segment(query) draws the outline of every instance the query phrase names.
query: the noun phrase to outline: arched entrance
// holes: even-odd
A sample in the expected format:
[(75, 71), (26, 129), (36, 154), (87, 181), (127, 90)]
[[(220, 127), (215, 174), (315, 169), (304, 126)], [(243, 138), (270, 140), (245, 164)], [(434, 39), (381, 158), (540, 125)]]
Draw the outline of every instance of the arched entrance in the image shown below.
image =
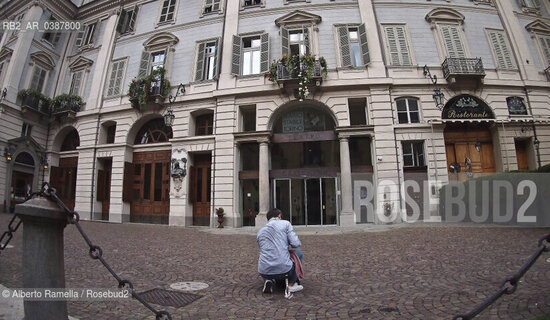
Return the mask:
[(171, 127), (166, 127), (162, 118), (155, 118), (145, 123), (138, 131), (134, 141), (133, 163), (125, 163), (124, 185), (125, 192), (124, 201), (131, 201), (130, 212), (130, 222), (136, 222), (155, 223), (168, 224), (170, 205), (170, 167), (171, 151), (169, 145), (164, 151), (160, 144), (168, 142), (173, 136)]
[(273, 206), (282, 210), (284, 219), (290, 220), (294, 225), (334, 225), (338, 223), (337, 186), (337, 175), (340, 170), (339, 145), (335, 131), (335, 121), (330, 113), (321, 107), (305, 105), (294, 105), (286, 108), (278, 114), (273, 124), (272, 133), (271, 163), (270, 178), (272, 182)]
[(69, 209), (73, 210), (75, 205), (78, 157), (75, 153), (77, 148), (80, 144), (80, 141), (78, 132), (74, 127), (70, 127), (60, 132), (60, 139), (63, 134), (64, 136), (62, 141), (60, 144), (60, 151), (59, 166), (52, 166), (50, 170), (50, 185), (56, 189), (56, 193)]
[(444, 108), (442, 114), (442, 118), (446, 123), (444, 134), (447, 162), (450, 181), (463, 181), (469, 178), (496, 172), (494, 151), (490, 127), (494, 118), (494, 114), (490, 107), (482, 100), (474, 96), (463, 94), (450, 99)]
[(34, 178), (35, 162), (31, 154), (27, 152), (20, 152), (16, 157), (14, 161), (13, 169), (12, 174), (12, 184), (11, 189), (12, 194), (11, 196), (12, 200), (11, 207), (24, 202), (26, 198), (33, 192), (33, 182)]

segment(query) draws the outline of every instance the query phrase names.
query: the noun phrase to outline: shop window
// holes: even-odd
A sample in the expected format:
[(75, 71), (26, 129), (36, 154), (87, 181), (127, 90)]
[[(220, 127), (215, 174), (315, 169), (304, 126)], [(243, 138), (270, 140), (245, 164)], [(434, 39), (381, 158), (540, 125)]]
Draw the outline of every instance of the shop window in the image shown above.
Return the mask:
[(424, 143), (421, 141), (402, 141), (403, 159), (403, 167), (421, 167), (425, 166), (424, 153)]
[(419, 123), (420, 121), (418, 102), (418, 100), (414, 98), (402, 98), (396, 100), (398, 120), (398, 123), (402, 124), (411, 123)]
[(366, 98), (349, 98), (348, 101), (349, 113), (350, 121), (350, 125), (367, 125), (366, 108)]

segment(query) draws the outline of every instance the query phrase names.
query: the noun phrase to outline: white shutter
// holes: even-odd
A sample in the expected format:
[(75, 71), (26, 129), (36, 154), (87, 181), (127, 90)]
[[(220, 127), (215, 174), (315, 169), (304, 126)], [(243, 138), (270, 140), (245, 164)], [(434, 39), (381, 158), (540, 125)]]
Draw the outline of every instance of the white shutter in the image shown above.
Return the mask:
[(238, 36), (233, 35), (232, 57), (232, 62), (231, 73), (235, 75), (239, 75), (240, 73), (240, 69), (241, 49), (241, 44), (242, 38)]
[(352, 65), (351, 54), (349, 35), (349, 31), (347, 26), (337, 27), (340, 47), (341, 63), (342, 67), (349, 67)]
[(388, 45), (388, 51), (390, 56), (391, 64), (392, 65), (400, 65), (399, 51), (397, 43), (395, 27), (391, 26), (388, 26), (384, 29), (386, 29), (386, 33)]
[(411, 65), (412, 63), (410, 56), (407, 40), (406, 35), (406, 31), (404, 26), (395, 26), (397, 38), (398, 41), (401, 60), (401, 65)]
[(267, 33), (263, 33), (260, 37), (261, 42), (260, 53), (260, 72), (267, 72), (269, 69), (269, 34)]
[(150, 53), (146, 51), (143, 51), (141, 57), (139, 69), (138, 76), (143, 77), (147, 76), (149, 72), (149, 67)]
[(282, 51), (281, 55), (290, 54), (289, 36), (289, 32), (287, 28), (281, 27), (281, 39)]
[(73, 73), (70, 90), (69, 89), (69, 94), (74, 95), (79, 95), (82, 78), (82, 75), (83, 71), (81, 71)]
[(366, 32), (366, 28), (365, 24), (362, 24), (358, 26), (360, 44), (362, 55), (363, 60), (363, 64), (366, 65), (370, 63), (370, 56), (368, 46), (368, 40)]
[(121, 94), (123, 74), (125, 66), (125, 62), (124, 60), (116, 63), (118, 65), (115, 76), (115, 79), (113, 91), (113, 95), (119, 95)]
[(195, 81), (199, 81), (203, 80), (203, 69), (204, 65), (205, 49), (205, 43), (203, 42), (198, 45), (195, 76)]
[(513, 69), (514, 65), (505, 37), (503, 33), (499, 31), (492, 31), (489, 33), (489, 37), (494, 50), (496, 61), (497, 67), (501, 69)]
[(461, 40), (459, 31), (458, 26), (448, 25), (442, 25), (441, 29), (445, 46), (447, 50), (448, 57), (455, 58), (463, 58), (466, 56), (464, 47)]

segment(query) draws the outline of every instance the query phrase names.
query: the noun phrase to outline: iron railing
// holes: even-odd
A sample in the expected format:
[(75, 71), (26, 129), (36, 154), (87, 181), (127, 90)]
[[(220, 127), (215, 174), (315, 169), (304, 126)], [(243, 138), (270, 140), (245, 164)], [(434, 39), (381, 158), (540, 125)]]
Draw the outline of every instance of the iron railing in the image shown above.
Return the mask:
[(446, 58), (442, 64), (443, 74), (447, 80), (450, 76), (463, 75), (468, 75), (485, 76), (483, 64), (481, 58)]
[[(293, 70), (289, 70), (286, 65), (282, 62), (278, 62), (277, 65), (277, 80), (286, 80), (297, 79), (301, 67), (300, 66), (296, 68)], [(322, 76), (322, 69), (321, 65), (319, 61), (315, 61), (312, 68), (313, 74), (313, 78), (321, 78)]]
[(49, 103), (45, 100), (41, 98), (38, 96), (27, 96), (22, 99), (22, 106), (25, 106), (37, 111), (44, 113), (49, 113)]

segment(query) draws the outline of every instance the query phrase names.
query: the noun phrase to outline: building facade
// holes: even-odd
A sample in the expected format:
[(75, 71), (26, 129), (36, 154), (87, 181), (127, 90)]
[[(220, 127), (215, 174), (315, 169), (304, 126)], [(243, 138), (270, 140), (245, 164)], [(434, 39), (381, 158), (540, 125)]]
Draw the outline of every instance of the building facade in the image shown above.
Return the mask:
[[(181, 225), (216, 226), (216, 208), (224, 208), (224, 225), (238, 227), (264, 224), (268, 208), (279, 207), (294, 225), (348, 225), (438, 219), (438, 188), (448, 182), (496, 172), (535, 169), (550, 162), (550, 4), (533, 0), (450, 0), (445, 2), (418, 0), (266, 0), (52, 1), (5, 1), (0, 1), (0, 20), (14, 22), (24, 29), (5, 27), (0, 31), (0, 146), (4, 152), (0, 165), (0, 201), (7, 212), (44, 181), (50, 181), (62, 199), (84, 219)], [(70, 31), (28, 29), (26, 23), (36, 21), (50, 25), (66, 21), (81, 22), (81, 28)], [(167, 127), (164, 117), (173, 113), (173, 123)]]

